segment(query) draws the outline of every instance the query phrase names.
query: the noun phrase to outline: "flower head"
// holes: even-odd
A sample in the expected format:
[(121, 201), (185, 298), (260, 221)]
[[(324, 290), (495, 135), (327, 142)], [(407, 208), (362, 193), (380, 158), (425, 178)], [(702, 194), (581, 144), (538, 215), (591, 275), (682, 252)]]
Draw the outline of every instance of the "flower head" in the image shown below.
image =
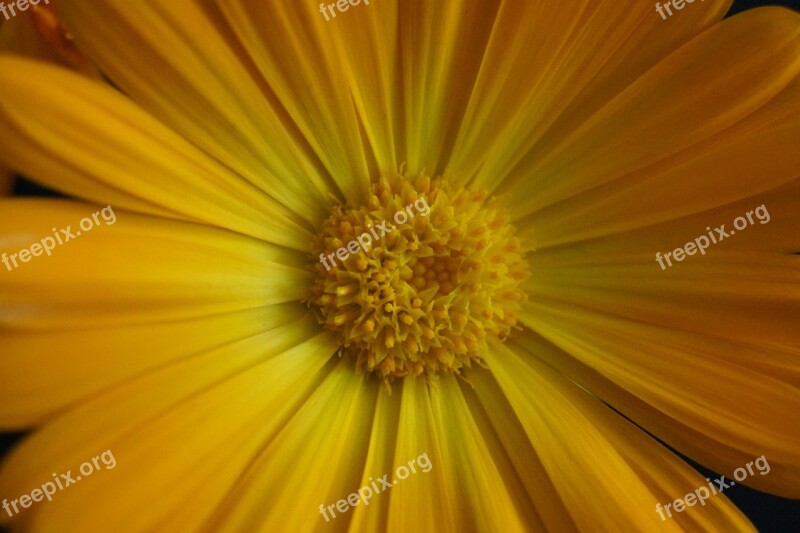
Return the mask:
[[(7, 429), (34, 429), (0, 467), (0, 497), (15, 497), (108, 451), (115, 466), (18, 513), (0, 515), (13, 529), (39, 531), (384, 531), (485, 531), (698, 529), (743, 530), (751, 525), (723, 494), (663, 520), (655, 507), (707, 484), (703, 477), (657, 441), (726, 474), (763, 455), (771, 470), (742, 483), (796, 498), (800, 479), (798, 268), (800, 93), (800, 17), (787, 10), (766, 7), (722, 21), (730, 2), (697, 3), (666, 22), (647, 4), (505, 0), (454, 2), (372, 0), (319, 6), (281, 0), (152, 1), (74, 0), (57, 4), (58, 19), (104, 76), (97, 80), (48, 63), (0, 56), (0, 157), (18, 172), (69, 195), (70, 200), (0, 199), (0, 243), (22, 266), (0, 273), (0, 422)], [(771, 222), (722, 242), (708, 253), (662, 271), (653, 254), (685, 245), (707, 227), (734, 220), (756, 205), (768, 206)], [(20, 259), (35, 240), (97, 213), (113, 205), (116, 221), (61, 245), (51, 255)]]

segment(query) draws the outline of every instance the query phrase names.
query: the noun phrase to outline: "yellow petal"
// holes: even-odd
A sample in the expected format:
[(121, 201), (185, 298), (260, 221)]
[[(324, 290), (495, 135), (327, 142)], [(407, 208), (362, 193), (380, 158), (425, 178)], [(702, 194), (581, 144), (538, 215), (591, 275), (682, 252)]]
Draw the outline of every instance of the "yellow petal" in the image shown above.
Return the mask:
[(391, 501), (387, 529), (393, 532), (416, 531), (439, 531), (447, 533), (467, 530), (468, 526), (459, 502), (459, 492), (463, 488), (455, 485), (444, 469), (446, 450), (442, 441), (442, 433), (449, 429), (439, 426), (426, 379), (409, 377), (403, 381), (400, 406), (400, 423), (398, 427), (394, 452), (395, 464), (401, 464), (426, 452), (432, 466), (431, 471), (425, 474), (426, 478), (410, 478), (392, 488), (390, 493)]
[(479, 371), (467, 373), (469, 382), (474, 386), (474, 395), (480, 406), (473, 407), (473, 412), (483, 411), (487, 420), (485, 433), (490, 434), (489, 426), (496, 431), (499, 449), (492, 454), (499, 462), (504, 455), (508, 456), (511, 466), (519, 475), (521, 484), (520, 495), (524, 494), (529, 499), (529, 511), (536, 519), (535, 531), (576, 531), (576, 525), (564, 500), (560, 498), (555, 486), (536, 453), (535, 449), (503, 391), (489, 373)]
[[(399, 2), (394, 0), (367, 3), (362, 2), (334, 20), (322, 22), (323, 16), (315, 11), (315, 16), (320, 18), (315, 23), (318, 33), (330, 40), (329, 55), (335, 55), (341, 66), (342, 81), (350, 93), (363, 130), (363, 150), (375, 161), (371, 165), (372, 174), (380, 173), (385, 175), (397, 172), (398, 167), (404, 160), (404, 147), (401, 85), (397, 67), (399, 22), (398, 18)], [(286, 4), (280, 0), (273, 0), (277, 3)]]
[(88, 60), (67, 31), (50, 6), (41, 3), (24, 12), (18, 12), (11, 24), (0, 24), (0, 51), (33, 58), (67, 67), (95, 79), (103, 79), (96, 67)]
[(106, 450), (111, 450), (117, 463), (114, 469), (104, 469), (55, 494), (52, 502), (38, 505), (15, 517), (12, 522), (39, 531), (61, 530), (64, 524), (77, 531), (196, 531), (207, 522), (217, 505), (221, 503), (260, 451), (279, 432), (319, 382), (321, 370), (336, 349), (333, 338), (324, 334), (300, 344), (299, 331), (291, 327), (257, 336), (167, 368), (102, 395), (46, 426), (15, 449), (0, 473), (0, 494), (22, 494), (52, 478), (50, 473), (76, 472), (79, 465)]
[[(769, 475), (747, 477), (742, 484), (790, 497), (800, 496), (800, 413), (800, 375), (797, 370), (800, 353), (796, 347), (782, 347), (772, 339), (757, 343), (738, 342), (709, 334), (683, 332), (667, 327), (646, 325), (636, 319), (630, 320), (541, 299), (526, 309), (522, 318), (527, 325), (560, 350), (547, 349), (548, 343), (532, 335), (522, 341), (529, 349), (597, 394), (635, 422), (677, 450), (716, 471), (728, 474), (764, 454), (772, 467)], [(751, 314), (759, 313), (758, 305), (753, 305)], [(712, 320), (712, 313), (707, 313), (702, 321)], [(670, 306), (674, 314), (681, 310)], [(565, 370), (571, 365), (578, 370)]]
[(649, 3), (605, 3), (583, 0), (571, 2), (568, 10), (559, 2), (534, 2), (516, 0), (502, 2), (495, 16), (495, 1), (488, 7), (480, 6), (487, 20), (495, 19), (487, 47), (483, 46), (484, 37), (481, 25), (458, 48), (480, 65), (479, 73), (467, 69), (457, 73), (456, 99), (464, 92), (471, 92), (448, 168), (448, 173), (491, 189), (500, 184), (519, 161), (532, 149), (541, 154), (538, 148), (571, 131), (670, 52), (721, 18), (731, 4), (730, 0), (702, 4), (684, 11), (668, 23), (663, 22)]
[[(529, 290), (533, 307), (545, 300), (559, 304), (565, 303), (654, 325), (711, 335), (725, 339), (799, 346), (800, 340), (800, 257), (775, 253), (730, 251), (722, 249), (725, 243), (721, 242), (705, 256), (696, 254), (664, 271), (660, 268), (652, 252), (611, 255), (593, 255), (590, 250), (576, 248), (571, 254), (542, 254), (532, 261), (531, 267), (537, 274)], [(571, 264), (567, 256), (583, 254), (582, 258)], [(531, 311), (532, 316), (538, 317), (540, 313)]]
[(535, 188), (536, 195), (522, 194), (513, 187), (505, 186), (499, 190), (512, 194), (511, 202), (518, 217), (651, 165), (704, 141), (739, 122), (771, 100), (796, 77), (800, 69), (800, 15), (782, 8), (764, 8), (749, 11), (718, 24), (669, 55), (577, 127), (564, 131), (562, 136), (541, 144), (525, 155), (525, 161), (514, 169), (514, 177), (526, 191)]
[(64, 329), (0, 329), (0, 343), (4, 347), (0, 364), (0, 426), (11, 430), (39, 423), (78, 402), (86, 401), (99, 392), (158, 368), (274, 329), (287, 323), (310, 336), (319, 330), (316, 321), (308, 317), (308, 310), (302, 304), (286, 304), (185, 320), (96, 328)]
[(470, 2), (429, 2), (422, 0), (402, 1), (398, 2), (399, 45), (401, 58), (406, 155), (409, 171), (415, 173), (426, 169), (432, 172), (443, 169), (446, 164), (445, 158), (452, 142), (451, 137), (460, 123), (470, 95), (471, 84), (478, 71), (492, 27), (493, 19), (498, 7), (496, 1), (478, 3)]
[(50, 186), (96, 202), (111, 203), (116, 206), (146, 213), (205, 222), (305, 251), (310, 234), (298, 217), (206, 155), (113, 89), (57, 67), (23, 59), (0, 58), (0, 70), (10, 75), (0, 78), (0, 133), (15, 138), (15, 143), (0, 143), (0, 155), (21, 172)]
[(460, 517), (464, 524), (471, 524), (477, 531), (495, 531), (520, 532), (531, 531), (535, 522), (531, 515), (530, 502), (520, 497), (520, 488), (515, 470), (499, 470), (500, 460), (494, 457), (491, 440), (494, 434), (490, 426), (479, 427), (460, 389), (455, 376), (441, 376), (439, 382), (430, 385), (429, 391), (434, 417), (443, 451), (443, 463), (432, 467), (437, 469), (437, 475), (446, 478), (450, 487), (457, 488), (456, 497), (459, 501)]
[(354, 374), (351, 361), (342, 360), (337, 365), (296, 413), (276, 438), (264, 446), (247, 471), (227, 497), (207, 527), (212, 531), (231, 532), (250, 531), (257, 532), (322, 530), (328, 526), (335, 531), (346, 531), (352, 509), (341, 515), (339, 510), (328, 512), (328, 524), (319, 507), (335, 504), (358, 490), (370, 433), (370, 424), (379, 388), (377, 381)]
[[(696, 225), (684, 239), (709, 225), (728, 222), (765, 202), (765, 193), (780, 199), (787, 194), (796, 201), (800, 196), (796, 191), (772, 194), (774, 190), (793, 181), (797, 182), (797, 170), (800, 166), (800, 152), (796, 148), (800, 135), (800, 78), (794, 78), (788, 87), (762, 107), (735, 125), (695, 145), (656, 164), (611, 181), (607, 184), (570, 197), (517, 222), (524, 228), (520, 233), (533, 246), (539, 249), (641, 228), (667, 221), (672, 226), (689, 229), (688, 221)], [(666, 244), (664, 227), (647, 229), (652, 236)], [(793, 223), (781, 217), (774, 223), (787, 229), (795, 227)], [(758, 240), (747, 244), (764, 245), (765, 235), (761, 234)], [(734, 212), (727, 206), (734, 203), (742, 208), (741, 212)], [(619, 238), (629, 243), (632, 238), (628, 235)], [(676, 219), (698, 215), (684, 222)], [(771, 199), (767, 204), (768, 211), (773, 207)], [(735, 243), (743, 243), (738, 236)]]
[[(305, 4), (275, 0), (258, 4), (244, 0), (226, 1), (216, 2), (248, 54), (271, 89), (346, 198), (354, 202), (364, 199), (369, 186), (369, 171), (362, 143), (358, 116), (354, 107), (352, 91), (358, 90), (358, 85), (350, 83), (344, 76), (340, 58), (331, 41), (332, 26), (326, 23), (321, 13)], [(372, 126), (365, 122), (368, 131)]]
[[(380, 478), (386, 473), (394, 471), (394, 443), (397, 436), (400, 412), (400, 394), (385, 394), (382, 390), (378, 395), (374, 412), (368, 450), (366, 453), (362, 476), (358, 488), (368, 487), (372, 490), (372, 482)], [(368, 533), (385, 530), (391, 501), (390, 495), (385, 494), (381, 497), (379, 493), (367, 500), (369, 505), (360, 504), (351, 510), (352, 518), (347, 530), (351, 533), (361, 532)], [(365, 490), (363, 495), (369, 494)]]
[(569, 510), (578, 529), (585, 531), (682, 530), (752, 531), (752, 527), (744, 516), (721, 493), (708, 499), (705, 506), (688, 507), (670, 519), (661, 519), (656, 509), (656, 503), (671, 501), (707, 484), (704, 478), (650, 437), (548, 366), (529, 356), (524, 357), (514, 349), (496, 344), (487, 358), (492, 374), (503, 391), (565, 507)]
[(278, 102), (263, 87), (263, 81), (250, 73), (249, 58), (241, 58), (228, 40), (218, 15), (193, 0), (176, 0), (165, 3), (78, 0), (59, 4), (55, 7), (78, 41), (111, 80), (136, 102), (184, 137), (250, 183), (286, 207), (290, 208), (305, 220), (319, 222), (329, 206), (328, 194), (334, 192), (326, 175), (318, 166), (300, 133), (294, 128)]
[[(150, 322), (198, 317), (300, 300), (306, 294), (310, 275), (303, 267), (302, 255), (240, 235), (210, 227), (117, 211), (106, 218), (98, 217), (99, 225), (86, 225), (102, 207), (69, 201), (0, 199), (0, 249), (8, 254), (9, 267), (0, 266), (0, 324), (5, 328), (34, 328), (93, 327)], [(49, 257), (42, 251), (26, 263), (15, 253), (53, 235), (55, 227), (64, 244), (54, 246)], [(81, 234), (80, 223), (91, 229)]]

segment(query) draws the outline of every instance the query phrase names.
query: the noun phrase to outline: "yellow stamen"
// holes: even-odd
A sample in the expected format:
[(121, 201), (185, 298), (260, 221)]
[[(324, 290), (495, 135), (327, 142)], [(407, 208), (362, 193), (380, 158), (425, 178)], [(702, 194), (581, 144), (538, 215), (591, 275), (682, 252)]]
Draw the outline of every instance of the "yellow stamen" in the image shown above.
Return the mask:
[[(459, 373), (465, 365), (481, 364), (481, 357), (488, 349), (487, 340), (491, 337), (504, 340), (517, 328), (517, 317), (527, 297), (521, 286), (529, 276), (527, 266), (507, 215), (482, 191), (452, 189), (446, 182), (423, 175), (414, 180), (401, 176), (385, 176), (373, 185), (365, 206), (336, 206), (314, 240), (312, 254), (316, 276), (309, 298), (321, 323), (338, 334), (343, 354), (354, 358), (357, 370), (373, 373), (387, 382), (409, 375), (434, 375), (441, 372)], [(329, 270), (319, 263), (319, 255), (347, 245), (357, 236), (369, 232), (371, 227), (379, 236), (368, 250), (359, 252)], [(410, 205), (427, 205), (426, 216), (419, 211), (404, 224), (397, 224), (393, 216)], [(384, 236), (377, 228), (384, 221), (394, 229)]]

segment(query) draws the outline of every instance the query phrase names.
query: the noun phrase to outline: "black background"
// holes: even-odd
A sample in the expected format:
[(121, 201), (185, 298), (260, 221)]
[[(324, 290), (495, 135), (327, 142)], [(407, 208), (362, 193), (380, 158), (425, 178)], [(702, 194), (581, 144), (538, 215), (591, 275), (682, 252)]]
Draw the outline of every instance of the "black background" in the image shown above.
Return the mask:
[[(733, 501), (748, 517), (759, 530), (768, 533), (800, 533), (800, 500), (791, 500), (759, 492), (738, 484), (725, 490), (725, 495)], [(761, 0), (735, 0), (728, 16), (756, 7), (771, 5), (783, 5), (800, 11), (800, 0), (765, 1)], [(15, 195), (57, 196), (52, 192), (20, 179), (15, 188)], [(15, 432), (14, 434), (0, 434), (0, 456), (3, 456), (23, 435)], [(707, 469), (685, 457), (683, 457), (707, 478), (716, 479), (720, 474)], [(0, 527), (0, 533), (6, 531)], [(703, 0), (709, 2), (714, 0)]]

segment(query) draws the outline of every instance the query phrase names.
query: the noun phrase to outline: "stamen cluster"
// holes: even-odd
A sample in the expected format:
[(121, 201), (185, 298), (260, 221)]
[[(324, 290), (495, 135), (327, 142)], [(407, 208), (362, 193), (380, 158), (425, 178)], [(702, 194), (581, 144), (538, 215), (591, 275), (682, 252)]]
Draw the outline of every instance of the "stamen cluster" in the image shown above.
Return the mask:
[(392, 222), (395, 214), (423, 201), (430, 211), (426, 216), (412, 216), (402, 225), (394, 224), (366, 249), (362, 246), (334, 268), (315, 262), (316, 278), (309, 299), (321, 323), (339, 334), (343, 355), (354, 356), (359, 371), (372, 372), (387, 381), (413, 374), (459, 373), (461, 368), (478, 361), (487, 348), (487, 337), (505, 339), (516, 325), (518, 312), (527, 297), (520, 286), (528, 277), (528, 271), (508, 216), (481, 191), (453, 190), (447, 183), (421, 175), (413, 181), (400, 175), (383, 178), (372, 186), (366, 207), (336, 206), (312, 244), (314, 257), (325, 256), (346, 246), (385, 221)]

